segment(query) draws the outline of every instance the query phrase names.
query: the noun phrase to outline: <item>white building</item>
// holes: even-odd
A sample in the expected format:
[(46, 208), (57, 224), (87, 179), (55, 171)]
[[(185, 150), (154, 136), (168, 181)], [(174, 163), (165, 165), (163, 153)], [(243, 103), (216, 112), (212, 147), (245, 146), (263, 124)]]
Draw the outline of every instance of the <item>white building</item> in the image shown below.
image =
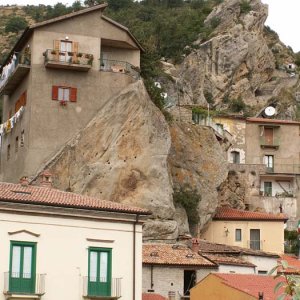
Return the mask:
[[(0, 238), (1, 242), (0, 263), (0, 279), (1, 287), (0, 300), (11, 299), (75, 300), (84, 299), (116, 299), (120, 297), (125, 300), (141, 300), (142, 290), (142, 224), (148, 212), (142, 209), (71, 193), (56, 190), (48, 186), (31, 186), (25, 183), (21, 184), (0, 183)], [(46, 177), (44, 184), (48, 184)]]

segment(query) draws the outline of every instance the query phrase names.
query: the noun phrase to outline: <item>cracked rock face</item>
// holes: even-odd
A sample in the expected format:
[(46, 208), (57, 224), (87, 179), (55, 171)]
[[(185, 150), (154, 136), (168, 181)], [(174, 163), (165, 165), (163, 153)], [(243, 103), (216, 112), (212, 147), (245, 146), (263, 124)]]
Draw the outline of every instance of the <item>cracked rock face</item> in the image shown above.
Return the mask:
[(253, 0), (249, 2), (252, 10), (246, 13), (241, 12), (240, 0), (226, 0), (217, 7), (215, 7), (205, 22), (209, 25), (212, 20), (218, 19), (220, 23), (214, 31), (210, 40), (206, 41), (199, 39), (196, 43), (200, 48), (192, 52), (184, 61), (179, 72), (179, 84), (181, 88), (179, 95), (181, 105), (185, 104), (189, 105), (194, 104), (202, 105), (206, 103), (205, 95), (211, 94), (216, 103), (220, 103), (225, 97), (233, 99), (242, 96), (248, 104), (257, 104), (255, 100), (255, 90), (270, 79), (273, 73), (275, 67), (273, 55), (266, 42), (263, 35), (264, 23), (267, 17), (267, 6), (262, 4), (260, 0)]

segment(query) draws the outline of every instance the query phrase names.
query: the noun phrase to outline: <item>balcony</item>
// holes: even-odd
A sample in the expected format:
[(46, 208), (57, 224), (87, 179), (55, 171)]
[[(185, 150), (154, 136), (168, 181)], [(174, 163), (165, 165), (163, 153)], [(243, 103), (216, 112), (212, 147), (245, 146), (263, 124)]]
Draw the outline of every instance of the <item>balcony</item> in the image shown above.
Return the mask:
[(45, 293), (45, 274), (36, 274), (30, 278), (30, 275), (26, 274), (23, 274), (23, 278), (19, 278), (20, 273), (15, 276), (8, 272), (4, 273), (4, 289), (3, 293), (6, 299), (17, 299), (15, 298), (22, 299), (40, 299)]
[(127, 74), (131, 76), (135, 79), (139, 79), (140, 77), (139, 68), (134, 66), (133, 65), (129, 63), (124, 61), (114, 60), (105, 59), (101, 59), (100, 62), (100, 71), (110, 72)]
[(260, 139), (260, 146), (263, 148), (275, 148), (277, 149), (280, 145), (280, 141), (278, 137), (276, 137), (272, 139), (271, 140), (266, 138), (265, 136), (261, 136)]
[(86, 299), (112, 300), (114, 300), (118, 299), (122, 296), (121, 293), (121, 282), (122, 278), (112, 278), (111, 282), (109, 283), (100, 280), (100, 282), (90, 282), (88, 276), (84, 277), (83, 278), (83, 297)]
[(252, 249), (253, 250), (262, 250), (263, 241), (261, 240), (252, 240), (248, 241), (248, 248)]
[(89, 71), (91, 68), (93, 63), (93, 59), (94, 59), (92, 54), (80, 53), (64, 51), (60, 51), (51, 49), (47, 49), (43, 54), (45, 58), (45, 68), (63, 69), (80, 71), (85, 72)]
[(22, 52), (19, 53), (15, 52), (14, 54), (11, 62), (3, 67), (2, 73), (0, 75), (0, 95), (6, 94), (9, 95), (13, 92), (30, 70), (31, 66), (31, 57), (30, 53), (26, 53)]

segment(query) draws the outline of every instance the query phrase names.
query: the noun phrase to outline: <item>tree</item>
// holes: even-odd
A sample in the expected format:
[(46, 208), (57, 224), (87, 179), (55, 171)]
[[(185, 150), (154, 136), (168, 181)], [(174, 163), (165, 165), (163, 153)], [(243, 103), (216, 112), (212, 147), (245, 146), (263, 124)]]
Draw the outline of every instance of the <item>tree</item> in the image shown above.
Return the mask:
[(5, 28), (5, 32), (12, 32), (17, 33), (25, 29), (28, 25), (28, 24), (25, 18), (17, 16), (12, 16), (14, 17), (10, 18), (6, 24)]

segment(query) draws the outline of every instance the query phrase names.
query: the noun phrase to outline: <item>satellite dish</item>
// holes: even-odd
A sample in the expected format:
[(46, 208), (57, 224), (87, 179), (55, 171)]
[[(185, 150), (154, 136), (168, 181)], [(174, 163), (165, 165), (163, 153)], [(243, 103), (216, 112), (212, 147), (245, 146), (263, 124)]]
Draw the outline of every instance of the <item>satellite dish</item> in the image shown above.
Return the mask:
[(270, 117), (274, 115), (276, 113), (276, 109), (272, 106), (267, 107), (264, 111), (265, 115)]
[(165, 100), (167, 97), (167, 93), (164, 92), (160, 94), (162, 98), (163, 97)]
[(155, 87), (159, 88), (160, 89), (161, 89), (161, 85), (160, 82), (154, 82)]

